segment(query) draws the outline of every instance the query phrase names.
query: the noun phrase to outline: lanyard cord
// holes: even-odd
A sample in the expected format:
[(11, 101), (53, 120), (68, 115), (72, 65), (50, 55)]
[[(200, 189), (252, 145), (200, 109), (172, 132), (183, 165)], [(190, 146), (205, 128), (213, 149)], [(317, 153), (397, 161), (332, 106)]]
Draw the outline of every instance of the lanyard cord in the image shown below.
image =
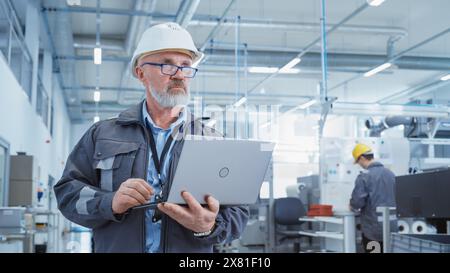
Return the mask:
[(152, 153), (152, 157), (158, 176), (159, 179), (161, 179), (162, 165), (170, 147), (173, 141), (173, 139), (172, 134), (170, 134), (168, 139), (165, 144), (162, 152), (160, 158), (158, 158), (158, 156), (156, 148), (156, 144), (153, 135), (153, 131), (152, 133), (150, 125), (147, 121), (147, 124), (150, 130), (150, 146)]

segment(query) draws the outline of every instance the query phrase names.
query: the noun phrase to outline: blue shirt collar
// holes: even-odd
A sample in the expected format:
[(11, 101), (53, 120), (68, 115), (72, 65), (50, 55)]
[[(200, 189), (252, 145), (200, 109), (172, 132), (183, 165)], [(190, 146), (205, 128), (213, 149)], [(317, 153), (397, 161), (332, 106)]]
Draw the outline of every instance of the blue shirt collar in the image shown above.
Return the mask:
[[(147, 125), (147, 121), (152, 127), (152, 129), (154, 129), (165, 130), (160, 127), (156, 125), (149, 114), (147, 110), (147, 105), (145, 100), (142, 107), (142, 113), (143, 119), (146, 125)], [(186, 105), (180, 112), (177, 120), (170, 125), (169, 130), (172, 130), (177, 126), (182, 123), (185, 123), (188, 115), (188, 111)]]

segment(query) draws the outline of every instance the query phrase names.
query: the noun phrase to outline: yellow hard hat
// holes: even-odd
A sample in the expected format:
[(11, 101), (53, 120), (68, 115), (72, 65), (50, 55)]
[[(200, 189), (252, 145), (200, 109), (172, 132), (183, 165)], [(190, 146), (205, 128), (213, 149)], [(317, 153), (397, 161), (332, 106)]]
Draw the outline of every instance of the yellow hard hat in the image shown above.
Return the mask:
[(371, 154), (373, 153), (371, 148), (368, 146), (364, 144), (360, 143), (358, 143), (354, 148), (352, 152), (352, 154), (354, 159), (354, 163), (356, 164), (361, 155), (367, 154)]

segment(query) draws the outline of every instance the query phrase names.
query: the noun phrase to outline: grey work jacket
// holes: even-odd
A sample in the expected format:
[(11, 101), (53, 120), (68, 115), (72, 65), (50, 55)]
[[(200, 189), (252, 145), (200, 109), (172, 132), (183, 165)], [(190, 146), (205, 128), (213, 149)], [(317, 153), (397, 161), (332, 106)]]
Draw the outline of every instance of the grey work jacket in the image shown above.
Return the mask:
[[(378, 221), (378, 214), (376, 210), (377, 207), (382, 206), (395, 207), (395, 176), (393, 172), (386, 168), (380, 162), (375, 162), (368, 166), (367, 171), (362, 173), (357, 177), (350, 201), (351, 207), (356, 210), (360, 209), (361, 215), (361, 224), (362, 232), (369, 240), (382, 241), (382, 223)], [(395, 221), (391, 221), (391, 231), (393, 232), (397, 229)]]
[[(148, 132), (143, 122), (141, 112), (143, 102), (121, 113), (118, 118), (110, 119), (96, 123), (87, 131), (75, 147), (69, 156), (62, 177), (54, 188), (59, 208), (64, 216), (69, 220), (93, 230), (95, 252), (144, 252), (146, 236), (145, 210), (133, 210), (121, 215), (114, 215), (112, 211), (112, 200), (115, 193), (123, 182), (130, 178), (140, 178), (146, 180), (149, 157)], [(213, 233), (205, 237), (194, 237), (193, 233), (166, 215), (162, 215), (161, 242), (161, 248), (163, 252), (212, 252), (214, 244), (239, 238), (248, 220), (249, 212), (247, 207), (236, 206), (234, 207), (221, 207), (216, 220), (216, 227)], [(217, 136), (221, 136), (213, 129), (206, 126), (189, 115), (183, 129), (183, 134)], [(172, 181), (184, 143), (183, 138), (177, 138), (172, 149), (172, 156), (169, 165), (167, 181), (162, 192), (167, 193)]]

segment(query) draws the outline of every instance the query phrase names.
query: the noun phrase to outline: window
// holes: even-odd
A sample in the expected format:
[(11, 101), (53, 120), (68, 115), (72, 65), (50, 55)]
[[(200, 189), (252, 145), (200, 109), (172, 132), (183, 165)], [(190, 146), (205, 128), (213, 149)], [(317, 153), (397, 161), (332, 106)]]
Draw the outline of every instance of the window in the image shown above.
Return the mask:
[(47, 128), (48, 126), (49, 128), (49, 118), (48, 120), (49, 108), (50, 104), (49, 103), (49, 98), (47, 92), (39, 77), (37, 89), (36, 111), (39, 116), (41, 116), (43, 121)]
[(50, 114), (50, 118), (49, 120), (50, 124), (49, 126), (50, 134), (53, 138), (54, 122), (54, 108), (53, 99), (51, 103)]

